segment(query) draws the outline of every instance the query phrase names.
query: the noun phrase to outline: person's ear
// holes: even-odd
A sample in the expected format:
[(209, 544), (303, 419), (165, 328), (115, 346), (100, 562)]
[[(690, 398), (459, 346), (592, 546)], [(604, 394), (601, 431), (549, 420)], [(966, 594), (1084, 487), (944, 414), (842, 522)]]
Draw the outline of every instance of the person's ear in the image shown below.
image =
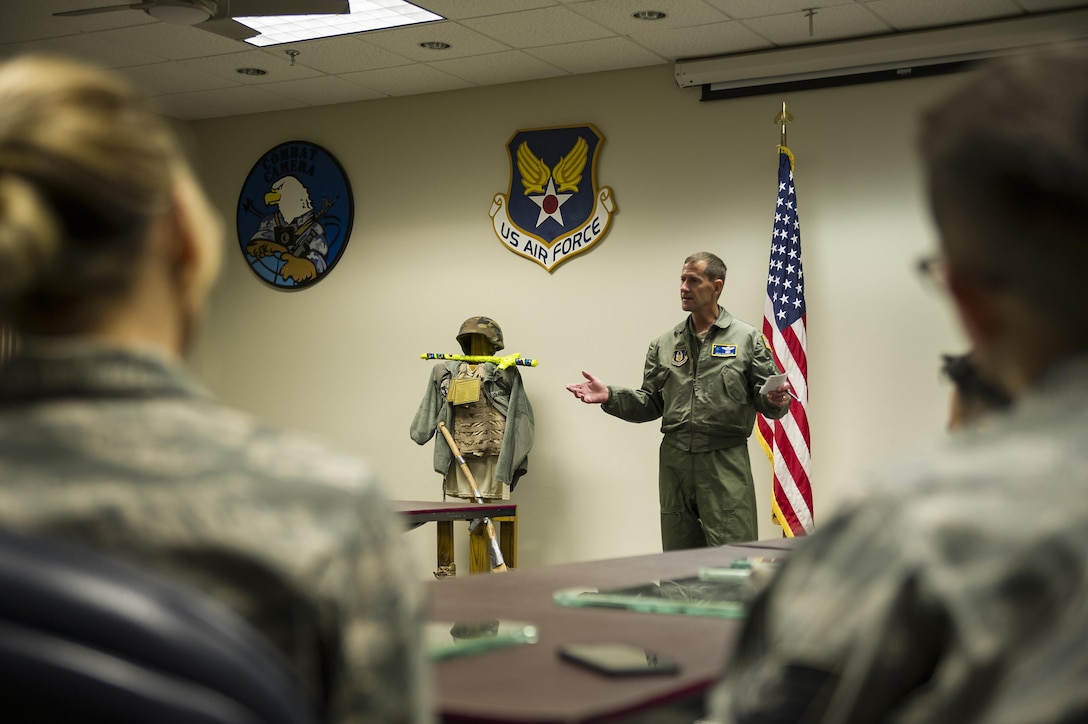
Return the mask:
[(724, 287), (724, 279), (714, 279), (715, 297), (720, 296), (720, 295)]
[(200, 307), (219, 273), (222, 254), (222, 223), (188, 169), (179, 172), (174, 185), (172, 219), (174, 234), (174, 245), (173, 249), (176, 278), (191, 305)]
[(1002, 314), (996, 299), (991, 291), (967, 275), (961, 273), (950, 265), (946, 270), (948, 291), (956, 307), (965, 332), (974, 347), (979, 348), (986, 348), (999, 337), (1001, 332)]

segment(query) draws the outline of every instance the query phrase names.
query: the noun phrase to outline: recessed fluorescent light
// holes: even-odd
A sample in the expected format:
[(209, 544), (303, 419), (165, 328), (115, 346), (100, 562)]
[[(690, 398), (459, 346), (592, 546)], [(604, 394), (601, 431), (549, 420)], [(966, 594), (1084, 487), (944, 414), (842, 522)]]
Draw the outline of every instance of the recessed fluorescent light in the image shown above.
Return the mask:
[(236, 21), (257, 31), (261, 34), (245, 41), (256, 46), (266, 46), (376, 30), (413, 24), (445, 20), (441, 16), (401, 0), (350, 0), (350, 14), (340, 14), (248, 17), (235, 17)]

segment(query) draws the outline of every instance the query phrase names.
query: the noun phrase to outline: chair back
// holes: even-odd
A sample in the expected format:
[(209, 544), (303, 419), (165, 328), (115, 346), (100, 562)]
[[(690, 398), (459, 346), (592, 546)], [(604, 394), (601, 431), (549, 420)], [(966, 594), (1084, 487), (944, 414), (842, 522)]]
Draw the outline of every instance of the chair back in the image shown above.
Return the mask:
[(148, 722), (168, 724), (309, 724), (316, 721), (298, 684), (263, 637), (245, 621), (224, 606), (192, 590), (137, 567), (68, 543), (0, 530), (0, 716), (11, 721)]

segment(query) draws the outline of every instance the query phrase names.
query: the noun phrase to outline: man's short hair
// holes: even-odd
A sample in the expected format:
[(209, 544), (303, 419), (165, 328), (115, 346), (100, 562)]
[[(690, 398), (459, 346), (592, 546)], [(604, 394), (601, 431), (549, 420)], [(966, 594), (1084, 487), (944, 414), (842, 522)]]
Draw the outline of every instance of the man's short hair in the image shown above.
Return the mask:
[(684, 262), (685, 265), (700, 262), (705, 262), (705, 272), (707, 276), (711, 281), (720, 279), (724, 282), (726, 276), (727, 268), (724, 262), (717, 256), (709, 252), (698, 252), (689, 256)]
[(1088, 266), (1088, 244), (1084, 233), (1088, 210), (1088, 47), (1056, 46), (1037, 53), (1016, 55), (991, 63), (966, 84), (927, 112), (922, 121), (921, 152), (929, 177), (930, 199), (949, 261), (963, 274), (1006, 289), (1031, 305), (1048, 313), (1075, 312), (1059, 322), (1088, 330), (1079, 284), (1055, 284), (1055, 274)]

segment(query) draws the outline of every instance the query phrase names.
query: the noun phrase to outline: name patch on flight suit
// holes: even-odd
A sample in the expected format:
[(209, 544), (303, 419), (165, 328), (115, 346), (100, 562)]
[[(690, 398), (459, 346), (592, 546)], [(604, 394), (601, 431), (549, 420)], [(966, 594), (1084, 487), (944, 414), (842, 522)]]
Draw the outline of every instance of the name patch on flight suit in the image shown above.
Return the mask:
[(673, 351), (672, 360), (672, 364), (675, 366), (683, 366), (688, 360), (688, 352), (684, 349), (678, 349)]
[(733, 357), (737, 356), (737, 349), (736, 345), (713, 345), (711, 353), (712, 357)]

